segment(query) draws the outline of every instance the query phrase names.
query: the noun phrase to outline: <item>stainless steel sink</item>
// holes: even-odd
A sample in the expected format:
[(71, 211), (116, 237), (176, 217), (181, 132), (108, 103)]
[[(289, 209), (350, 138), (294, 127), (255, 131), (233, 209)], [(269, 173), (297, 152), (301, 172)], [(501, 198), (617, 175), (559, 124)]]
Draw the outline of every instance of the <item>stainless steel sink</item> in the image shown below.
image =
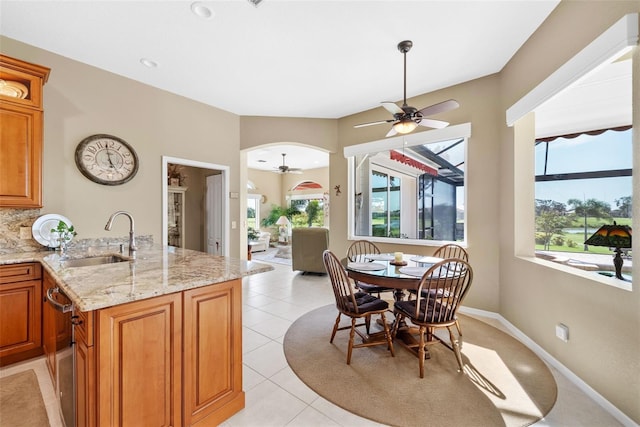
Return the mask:
[(88, 257), (84, 258), (72, 259), (61, 261), (61, 265), (68, 268), (79, 267), (92, 266), (115, 263), (130, 261), (127, 258), (116, 255), (107, 255), (105, 256), (100, 256)]

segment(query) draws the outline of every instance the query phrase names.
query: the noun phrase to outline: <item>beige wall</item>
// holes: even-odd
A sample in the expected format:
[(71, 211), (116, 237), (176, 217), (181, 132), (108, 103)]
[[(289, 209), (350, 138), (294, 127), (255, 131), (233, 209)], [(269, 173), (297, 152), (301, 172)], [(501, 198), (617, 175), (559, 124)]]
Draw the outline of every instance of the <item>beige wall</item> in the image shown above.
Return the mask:
[(248, 190), (248, 194), (260, 194), (266, 196), (266, 201), (260, 205), (260, 219), (266, 218), (273, 205), (282, 206), (286, 206), (286, 196), (293, 193), (289, 190), (294, 186), (303, 181), (313, 181), (323, 186), (324, 189), (300, 191), (294, 194), (322, 193), (328, 191), (329, 173), (329, 168), (317, 168), (315, 169), (306, 170), (301, 174), (279, 174), (268, 171), (264, 171), (253, 169), (247, 169), (247, 175), (249, 180), (253, 182), (256, 187), (254, 190)]
[[(513, 234), (518, 231), (519, 220), (527, 220), (513, 212), (533, 210), (532, 199), (521, 195), (532, 192), (532, 149), (514, 140), (514, 130), (519, 141), (528, 131), (532, 140), (530, 117), (513, 129), (504, 127), (504, 111), (628, 12), (640, 12), (640, 1), (574, 2), (562, 1), (549, 18), (507, 65), (501, 74), (501, 141), (498, 153), (501, 162), (499, 187), (501, 207), (500, 222), (500, 313), (563, 364), (635, 421), (640, 422), (640, 299), (637, 282), (640, 272), (637, 261), (633, 273), (636, 283), (632, 292), (606, 285), (514, 256), (518, 243)], [(570, 327), (570, 341), (566, 344), (555, 337), (554, 328), (559, 321)], [(640, 202), (639, 174), (634, 173), (634, 223), (639, 219), (637, 207)], [(634, 83), (637, 101), (640, 81), (638, 48), (636, 47)], [(640, 128), (639, 112), (640, 106), (637, 102), (634, 106), (634, 129)], [(638, 154), (639, 132), (634, 132), (634, 152)], [(638, 172), (639, 158), (634, 159), (634, 170)], [(634, 253), (639, 253), (637, 240)]]
[[(239, 171), (239, 116), (156, 89), (99, 69), (2, 37), (0, 40), (4, 54), (46, 66), (52, 70), (44, 91), (45, 126), (44, 133), (43, 199), (44, 205), (41, 213), (57, 213), (68, 217), (75, 225), (80, 237), (126, 235), (128, 231), (127, 221), (120, 219), (115, 222), (111, 232), (105, 232), (104, 226), (110, 214), (119, 209), (130, 211), (136, 219), (136, 233), (153, 235), (156, 242), (161, 242), (161, 156), (165, 155), (230, 166), (230, 192), (240, 192)], [(83, 138), (96, 133), (106, 133), (120, 137), (132, 145), (140, 158), (140, 167), (135, 179), (123, 185), (112, 187), (95, 184), (87, 179), (77, 170), (74, 160), (75, 147)], [(239, 254), (238, 232), (230, 229), (230, 254)], [(229, 199), (231, 220), (240, 221), (238, 199)], [(216, 148), (225, 145), (226, 151)]]
[[(498, 108), (499, 76), (494, 75), (481, 79), (475, 80), (440, 91), (409, 99), (408, 104), (419, 108), (451, 98), (456, 99), (462, 107), (437, 117), (455, 124), (471, 122), (471, 136), (468, 141), (467, 186), (467, 241), (469, 254), (474, 266), (474, 285), (466, 299), (466, 305), (492, 311), (499, 311), (499, 242), (496, 237), (499, 233), (499, 194), (496, 190), (499, 185), (499, 148), (500, 124), (504, 122)], [(331, 189), (336, 184), (341, 184), (342, 195), (331, 199), (331, 225), (330, 238), (331, 248), (339, 253), (346, 253), (348, 242), (342, 236), (347, 236), (347, 223), (338, 219), (347, 217), (347, 199), (348, 195), (346, 169), (346, 161), (343, 156), (336, 155), (331, 157)], [(384, 126), (376, 126), (354, 129), (353, 124), (378, 120), (388, 114), (381, 108), (340, 119), (340, 144), (346, 146), (381, 138), (388, 129)], [(397, 250), (409, 253), (432, 254), (436, 247), (385, 244), (380, 246), (383, 250), (392, 252)], [(360, 135), (364, 129), (366, 136)]]

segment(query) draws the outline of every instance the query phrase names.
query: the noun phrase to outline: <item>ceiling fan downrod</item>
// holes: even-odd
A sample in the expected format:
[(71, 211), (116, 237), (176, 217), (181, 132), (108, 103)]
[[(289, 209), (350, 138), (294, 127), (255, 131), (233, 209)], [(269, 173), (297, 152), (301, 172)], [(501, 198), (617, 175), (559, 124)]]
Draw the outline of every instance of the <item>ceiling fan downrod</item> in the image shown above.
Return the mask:
[(407, 75), (406, 70), (407, 70), (406, 57), (407, 52), (409, 52), (413, 45), (412, 41), (408, 40), (404, 40), (399, 43), (397, 47), (400, 52), (403, 53), (404, 61), (404, 90), (403, 107), (407, 107), (406, 98)]

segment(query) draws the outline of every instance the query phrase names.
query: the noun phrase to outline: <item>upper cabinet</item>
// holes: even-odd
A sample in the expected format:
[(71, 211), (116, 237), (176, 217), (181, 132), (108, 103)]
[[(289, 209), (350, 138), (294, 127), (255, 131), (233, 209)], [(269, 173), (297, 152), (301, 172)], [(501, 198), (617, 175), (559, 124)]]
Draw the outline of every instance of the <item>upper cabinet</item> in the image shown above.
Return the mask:
[(37, 208), (42, 206), (42, 167), (43, 145), (43, 100), (41, 95), (51, 69), (29, 63), (0, 54), (0, 207)]

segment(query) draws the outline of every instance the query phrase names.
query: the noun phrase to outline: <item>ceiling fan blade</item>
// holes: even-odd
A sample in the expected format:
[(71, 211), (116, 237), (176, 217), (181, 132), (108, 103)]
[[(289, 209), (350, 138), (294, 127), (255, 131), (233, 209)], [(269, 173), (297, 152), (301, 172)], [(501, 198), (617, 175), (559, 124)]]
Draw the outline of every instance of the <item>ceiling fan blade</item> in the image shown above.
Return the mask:
[(449, 124), (449, 122), (438, 120), (426, 118), (422, 118), (418, 124), (418, 125), (437, 129), (441, 129), (447, 127)]
[(393, 136), (397, 134), (397, 132), (394, 127), (391, 127), (390, 131), (384, 136), (387, 137)]
[(441, 113), (455, 109), (459, 107), (459, 103), (452, 99), (445, 101), (426, 107), (418, 112), (424, 116), (429, 116)]
[(394, 119), (388, 119), (390, 120), (385, 120), (373, 122), (364, 123), (360, 124), (354, 126), (354, 128), (359, 128), (368, 126), (381, 124), (388, 123), (394, 121)]
[(404, 114), (404, 111), (398, 106), (395, 103), (391, 102), (382, 102), (381, 105), (388, 111), (392, 114)]

